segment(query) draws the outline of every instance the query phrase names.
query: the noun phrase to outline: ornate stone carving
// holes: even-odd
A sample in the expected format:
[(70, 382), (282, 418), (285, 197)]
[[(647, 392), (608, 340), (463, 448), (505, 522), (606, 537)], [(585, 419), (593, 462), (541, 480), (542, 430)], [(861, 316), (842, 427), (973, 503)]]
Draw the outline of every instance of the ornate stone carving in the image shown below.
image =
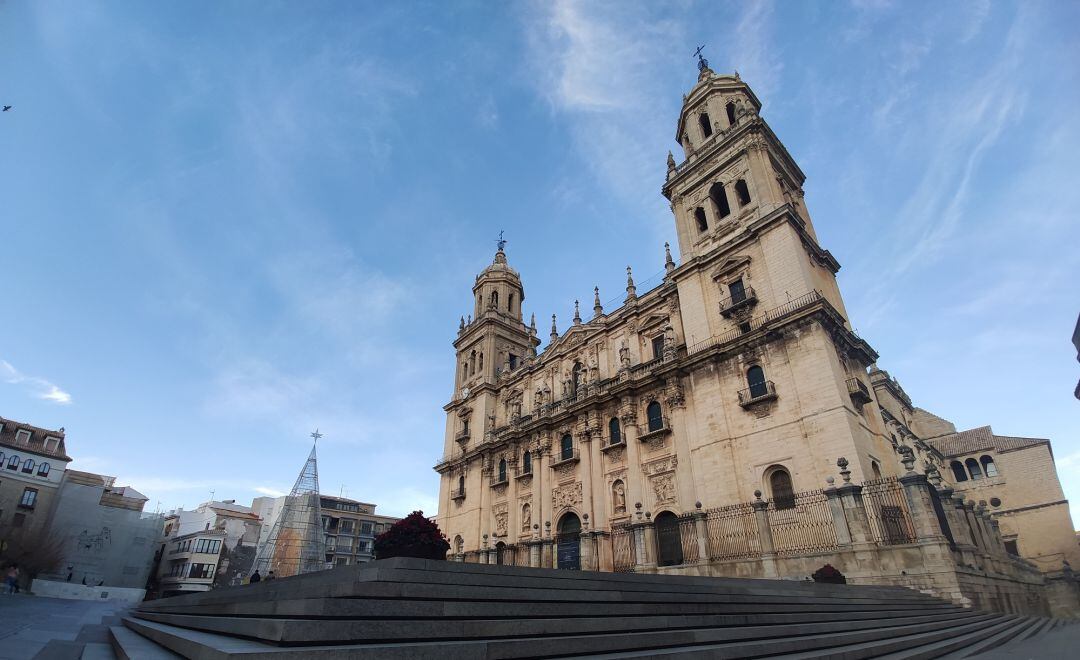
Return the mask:
[(625, 450), (621, 447), (617, 447), (607, 451), (606, 454), (609, 463), (613, 464), (622, 463), (625, 457)]
[(656, 499), (657, 504), (674, 502), (676, 497), (675, 476), (672, 472), (655, 476), (651, 478), (651, 483)]
[(557, 466), (554, 469), (557, 479), (562, 480), (572, 477), (576, 469), (576, 462), (568, 462)]
[(505, 497), (508, 487), (506, 483), (501, 484), (493, 487), (494, 496), (498, 498)]
[(650, 437), (645, 443), (646, 450), (653, 452), (661, 450), (666, 447), (666, 434)]
[(652, 476), (667, 472), (672, 472), (677, 468), (678, 462), (676, 455), (663, 458), (642, 465), (642, 472), (647, 476)]
[(554, 508), (560, 508), (569, 507), (582, 502), (582, 482), (576, 482), (574, 483), (565, 485), (554, 488), (552, 492), (552, 500)]
[(612, 489), (612, 495), (613, 513), (618, 514), (626, 513), (626, 505), (625, 484), (621, 480), (614, 483)]

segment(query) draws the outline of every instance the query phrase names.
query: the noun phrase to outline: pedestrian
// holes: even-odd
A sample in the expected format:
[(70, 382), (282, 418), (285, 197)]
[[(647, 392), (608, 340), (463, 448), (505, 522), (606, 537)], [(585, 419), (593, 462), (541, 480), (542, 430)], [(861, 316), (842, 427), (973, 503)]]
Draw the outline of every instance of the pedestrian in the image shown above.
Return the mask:
[(249, 583), (252, 584), (260, 582), (262, 578), (257, 569), (256, 569), (250, 578)]
[(6, 583), (8, 587), (8, 594), (15, 594), (19, 593), (18, 581), (19, 571), (17, 564), (11, 564), (8, 569), (6, 576)]
[(266, 579), (269, 581), (275, 579), (275, 574), (273, 570), (270, 570), (268, 574)]

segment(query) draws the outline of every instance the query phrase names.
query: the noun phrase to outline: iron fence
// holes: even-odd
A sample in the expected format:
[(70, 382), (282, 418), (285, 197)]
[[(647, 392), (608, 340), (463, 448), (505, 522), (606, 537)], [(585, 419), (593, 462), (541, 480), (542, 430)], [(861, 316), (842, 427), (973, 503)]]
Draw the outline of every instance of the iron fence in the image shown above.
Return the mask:
[(635, 538), (632, 528), (627, 524), (612, 527), (610, 538), (614, 572), (633, 572), (636, 562), (636, 549)]
[(835, 525), (826, 495), (822, 491), (816, 490), (769, 501), (767, 512), (775, 553), (782, 555), (791, 555), (803, 552), (814, 552), (832, 549), (837, 546)]
[(743, 558), (758, 556), (761, 552), (758, 526), (752, 505), (746, 502), (707, 510), (706, 516), (707, 550), (709, 559), (714, 560)]
[(862, 496), (871, 532), (878, 545), (894, 545), (914, 542), (917, 538), (907, 500), (903, 487), (895, 477), (884, 477), (879, 479), (863, 482)]
[(694, 513), (687, 513), (679, 517), (679, 526), (682, 560), (682, 564), (696, 563), (700, 557), (698, 538), (699, 539), (696, 517)]

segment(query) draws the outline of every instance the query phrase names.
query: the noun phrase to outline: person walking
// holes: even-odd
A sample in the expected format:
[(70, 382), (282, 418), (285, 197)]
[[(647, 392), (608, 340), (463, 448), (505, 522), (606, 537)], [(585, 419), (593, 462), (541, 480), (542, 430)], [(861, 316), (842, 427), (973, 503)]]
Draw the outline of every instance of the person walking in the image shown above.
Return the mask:
[(257, 569), (251, 576), (249, 580), (249, 584), (253, 584), (261, 581), (261, 576)]
[(268, 574), (266, 579), (267, 581), (274, 580), (276, 576), (275, 575), (273, 570), (270, 570)]
[(5, 580), (8, 587), (8, 594), (15, 594), (19, 593), (18, 579), (19, 575), (19, 570), (17, 564), (11, 564), (8, 569)]

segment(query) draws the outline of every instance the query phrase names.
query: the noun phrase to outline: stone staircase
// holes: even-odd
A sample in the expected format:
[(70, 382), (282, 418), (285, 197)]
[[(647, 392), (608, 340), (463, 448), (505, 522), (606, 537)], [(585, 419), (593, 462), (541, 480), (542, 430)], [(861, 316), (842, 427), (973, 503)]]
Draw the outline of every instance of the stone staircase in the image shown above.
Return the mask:
[(615, 658), (677, 656), (681, 658), (965, 658), (1046, 633), (1065, 624), (1062, 620), (974, 611), (904, 588), (818, 584), (803, 582), (562, 571), (398, 558), (297, 577), (147, 602), (120, 622), (92, 629), (80, 654), (66, 657), (144, 659), (187, 657), (201, 659), (387, 658), (418, 659), (577, 657)]

